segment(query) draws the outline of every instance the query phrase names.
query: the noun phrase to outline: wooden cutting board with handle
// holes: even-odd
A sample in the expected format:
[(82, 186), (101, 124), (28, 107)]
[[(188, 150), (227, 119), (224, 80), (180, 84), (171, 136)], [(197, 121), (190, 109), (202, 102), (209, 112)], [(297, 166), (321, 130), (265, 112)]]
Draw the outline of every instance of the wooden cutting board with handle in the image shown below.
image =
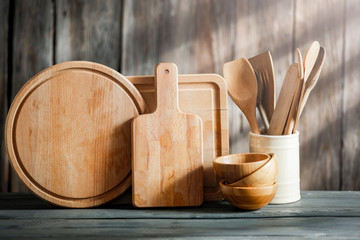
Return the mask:
[[(198, 116), (202, 119), (203, 127), (203, 157), (204, 179), (204, 201), (218, 201), (223, 199), (219, 186), (219, 179), (216, 174), (213, 167), (213, 161), (216, 157), (229, 154), (229, 138), (228, 115), (228, 95), (225, 81), (219, 74), (186, 74), (178, 76), (179, 107), (182, 112), (194, 114)], [(154, 85), (154, 76), (126, 76), (132, 82), (142, 95), (146, 103), (149, 112), (155, 111), (156, 107), (156, 97)]]
[(11, 162), (16, 172), (22, 180), (35, 194), (52, 203), (67, 207), (91, 207), (107, 202), (123, 193), (131, 184), (131, 120), (146, 111), (146, 105), (141, 95), (132, 83), (118, 72), (101, 64), (79, 61), (61, 63), (44, 70), (28, 81), (16, 96), (9, 111), (6, 123), (6, 143)]
[(157, 106), (155, 112), (137, 117), (132, 121), (132, 148), (133, 204), (137, 207), (164, 207), (187, 206), (198, 206), (202, 204), (203, 200), (203, 167), (202, 122), (198, 116), (184, 113), (179, 110), (178, 97), (178, 71), (176, 65), (171, 63), (159, 63), (155, 70), (155, 79)]

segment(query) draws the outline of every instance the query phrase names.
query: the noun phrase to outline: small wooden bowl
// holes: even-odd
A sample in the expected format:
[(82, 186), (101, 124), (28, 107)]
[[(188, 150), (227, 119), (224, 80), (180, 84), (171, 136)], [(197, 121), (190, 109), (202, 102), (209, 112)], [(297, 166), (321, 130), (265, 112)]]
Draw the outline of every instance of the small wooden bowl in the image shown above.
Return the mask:
[(271, 157), (264, 165), (254, 172), (246, 177), (236, 182), (227, 185), (231, 187), (253, 187), (268, 186), (274, 183), (276, 180), (277, 175), (278, 171), (278, 162), (276, 157), (274, 153), (268, 153)]
[(228, 186), (224, 183), (225, 179), (220, 182), (220, 189), (225, 199), (234, 206), (246, 210), (256, 210), (261, 208), (269, 204), (275, 196), (278, 186), (277, 182), (276, 182), (269, 186), (257, 187), (232, 187)]
[(217, 175), (223, 180), (227, 180), (228, 183), (232, 183), (238, 181), (243, 178), (249, 175), (264, 165), (271, 157), (269, 154), (257, 153), (241, 153), (239, 154), (233, 154), (219, 157), (213, 160), (213, 165)]

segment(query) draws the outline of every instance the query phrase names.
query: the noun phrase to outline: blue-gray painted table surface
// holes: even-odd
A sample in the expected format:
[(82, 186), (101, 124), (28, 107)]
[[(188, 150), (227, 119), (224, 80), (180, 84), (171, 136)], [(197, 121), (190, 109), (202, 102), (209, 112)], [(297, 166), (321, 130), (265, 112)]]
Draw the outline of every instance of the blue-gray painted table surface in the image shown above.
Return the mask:
[(201, 207), (193, 208), (175, 208), (137, 209), (129, 205), (121, 205), (115, 202), (110, 203), (97, 208), (87, 209), (68, 209), (57, 207), (45, 202), (32, 194), (8, 193), (0, 193), (0, 239), (107, 239), (152, 238), (225, 239), (292, 239), (301, 238), (312, 239), (316, 238), (331, 239), (360, 239), (360, 192), (316, 191), (303, 191), (301, 200), (294, 203), (282, 205), (269, 205), (257, 211), (242, 211), (233, 207), (225, 201), (204, 203)]

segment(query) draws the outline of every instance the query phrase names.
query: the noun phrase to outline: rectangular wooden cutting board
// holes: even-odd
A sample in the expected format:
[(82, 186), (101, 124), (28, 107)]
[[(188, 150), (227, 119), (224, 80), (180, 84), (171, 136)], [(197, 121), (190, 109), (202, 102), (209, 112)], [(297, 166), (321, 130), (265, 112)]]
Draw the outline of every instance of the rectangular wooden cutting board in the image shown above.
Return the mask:
[[(181, 111), (198, 115), (202, 119), (203, 127), (203, 156), (204, 178), (204, 201), (214, 201), (221, 200), (222, 196), (219, 189), (218, 182), (212, 163), (213, 159), (219, 156), (229, 154), (229, 139), (227, 89), (224, 79), (220, 76), (216, 74), (195, 74), (191, 75), (179, 75), (178, 79), (179, 83), (179, 106)], [(148, 108), (149, 112), (155, 111), (156, 105), (154, 82), (154, 76), (126, 76), (136, 87), (144, 98)]]

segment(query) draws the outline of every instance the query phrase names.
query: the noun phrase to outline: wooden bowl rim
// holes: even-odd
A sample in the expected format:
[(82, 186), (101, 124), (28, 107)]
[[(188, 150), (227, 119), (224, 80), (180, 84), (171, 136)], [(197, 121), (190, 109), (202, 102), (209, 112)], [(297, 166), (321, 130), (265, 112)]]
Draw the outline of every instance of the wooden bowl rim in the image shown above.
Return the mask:
[[(220, 156), (214, 159), (213, 162), (215, 164), (229, 166), (237, 166), (246, 165), (263, 162), (264, 164), (271, 159), (271, 156), (269, 154), (265, 153), (235, 153), (237, 154), (232, 154)], [(230, 159), (231, 162), (231, 159), (239, 156), (244, 156), (242, 157), (246, 158), (250, 156), (259, 156), (261, 155), (267, 158), (258, 160), (246, 162), (233, 162), (231, 163), (223, 162), (223, 160), (231, 158)]]
[[(252, 175), (257, 173), (258, 172), (264, 167), (268, 164), (270, 164), (271, 161), (276, 161), (277, 163), (277, 158), (275, 153), (269, 153), (269, 154), (271, 157), (266, 163), (249, 175), (248, 175), (237, 181), (232, 183), (230, 185), (226, 185), (229, 187), (237, 187), (235, 186), (229, 186), (232, 185), (238, 184), (242, 181), (246, 180), (252, 176)], [(275, 180), (274, 184), (276, 182)], [(272, 162), (271, 164), (273, 164)], [(278, 166), (278, 163), (277, 164)]]
[(277, 186), (278, 184), (278, 182), (276, 181), (271, 185), (265, 186), (249, 187), (236, 187), (228, 186), (225, 182), (226, 180), (224, 179), (219, 182), (220, 186), (226, 188), (231, 189), (229, 188), (240, 190), (255, 190), (253, 191), (260, 190), (271, 189)]

